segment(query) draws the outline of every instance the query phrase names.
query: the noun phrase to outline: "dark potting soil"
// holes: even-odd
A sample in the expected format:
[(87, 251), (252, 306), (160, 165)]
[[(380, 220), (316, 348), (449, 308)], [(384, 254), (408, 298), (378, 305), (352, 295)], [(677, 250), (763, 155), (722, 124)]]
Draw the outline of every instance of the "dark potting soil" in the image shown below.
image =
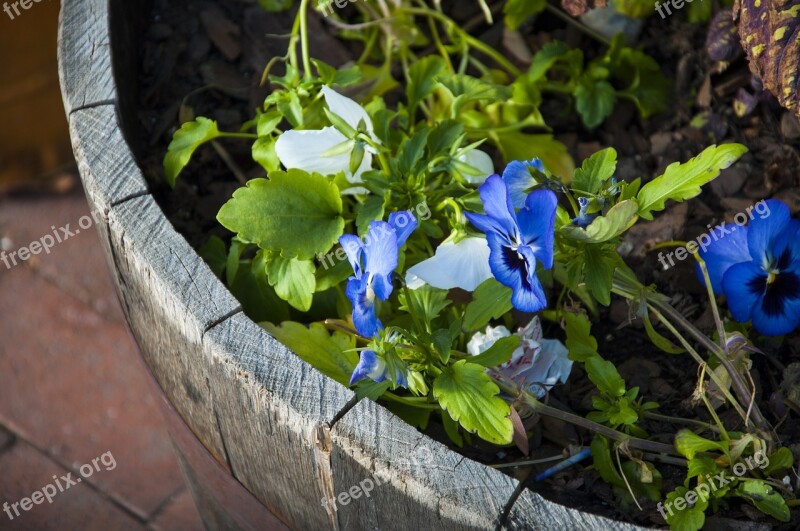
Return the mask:
[[(599, 129), (586, 130), (564, 100), (549, 98), (541, 108), (547, 122), (577, 162), (602, 147), (613, 146), (619, 153), (617, 178), (650, 180), (673, 161), (686, 161), (712, 143), (741, 142), (751, 151), (713, 182), (701, 196), (685, 204), (672, 205), (653, 222), (639, 224), (628, 233), (620, 250), (641, 280), (672, 296), (674, 306), (706, 332), (714, 330), (709, 305), (689, 259), (665, 271), (652, 249), (656, 243), (671, 240), (691, 240), (763, 198), (774, 197), (788, 202), (794, 215), (800, 211), (800, 122), (766, 95), (753, 113), (740, 119), (733, 111), (733, 101), (740, 87), (752, 91), (748, 66), (741, 56), (722, 72), (705, 51), (706, 26), (687, 24), (680, 16), (648, 18), (638, 44), (656, 59), (675, 84), (666, 113), (642, 121), (632, 104), (621, 103)], [(231, 235), (215, 221), (218, 210), (241, 184), (216, 148), (200, 148), (173, 190), (166, 184), (162, 169), (163, 155), (182, 117), (205, 116), (218, 121), (221, 130), (236, 130), (253, 115), (270, 90), (258, 84), (268, 59), (285, 53), (294, 14), (268, 14), (252, 3), (194, 0), (179, 3), (155, 0), (142, 46), (138, 110), (140, 136), (133, 141), (153, 194), (178, 231), (197, 249), (213, 234), (228, 240)], [(709, 421), (706, 410), (691, 401), (698, 367), (688, 355), (667, 355), (654, 347), (625, 301), (615, 299), (593, 328), (602, 356), (614, 362), (630, 387), (640, 386), (640, 395), (659, 403), (663, 414)], [(665, 525), (653, 502), (622, 509), (613, 491), (586, 463), (539, 484), (530, 479), (548, 465), (502, 468), (551, 500), (587, 511), (642, 525)], [(800, 341), (797, 336), (763, 344), (775, 363), (762, 356), (753, 356), (757, 401), (784, 441), (798, 454), (800, 433), (796, 412), (789, 411), (779, 395), (797, 382), (785, 382), (779, 366), (797, 359)], [(592, 434), (565, 423), (545, 418), (533, 428), (530, 460), (558, 455), (566, 445), (588, 445)], [(526, 45), (534, 51), (555, 38), (587, 51), (601, 48), (576, 28), (545, 13), (520, 29)], [(333, 28), (314, 15), (310, 18), (312, 55), (336, 66), (358, 58), (359, 44), (337, 40)], [(581, 416), (591, 410), (592, 384), (576, 364), (568, 384), (555, 388), (551, 397)], [(492, 28), (483, 23), (477, 4), (459, 4), (454, 17), (490, 45), (505, 52), (501, 16)], [(218, 143), (220, 149), (248, 180), (264, 173), (251, 159), (249, 142), (222, 139)], [(745, 503), (727, 502), (706, 523), (735, 527), (737, 521), (773, 522)], [(499, 450), (472, 438), (475, 445), (455, 450), (485, 464), (500, 464), (526, 459), (516, 448)], [(658, 463), (665, 486), (671, 489), (683, 481), (685, 469)], [(652, 434), (674, 434), (682, 425), (650, 421), (644, 427)], [(426, 433), (449, 445), (442, 427), (433, 420)], [(735, 414), (721, 409), (720, 416), (733, 429), (737, 428)], [(561, 330), (552, 326), (545, 336), (564, 338)], [(800, 519), (796, 513), (785, 529), (796, 528)], [(706, 116), (701, 127), (692, 119), (701, 114)]]

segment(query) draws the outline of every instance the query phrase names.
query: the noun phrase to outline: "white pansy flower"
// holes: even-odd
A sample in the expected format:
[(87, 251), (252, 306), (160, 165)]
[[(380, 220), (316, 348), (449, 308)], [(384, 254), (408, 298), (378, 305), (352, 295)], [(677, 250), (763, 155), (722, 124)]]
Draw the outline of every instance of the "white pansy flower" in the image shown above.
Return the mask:
[(467, 291), (473, 291), (484, 281), (493, 276), (489, 264), (489, 258), (490, 250), (485, 237), (468, 237), (456, 243), (452, 241), (446, 241), (439, 245), (434, 256), (410, 268), (406, 275), (406, 282), (410, 289), (416, 289), (425, 284), (441, 289), (461, 288)]
[[(324, 175), (333, 175), (344, 172), (348, 182), (356, 184), (362, 182), (361, 175), (372, 168), (372, 161), (375, 150), (370, 146), (366, 145), (362, 162), (354, 174), (350, 169), (350, 160), (354, 145), (342, 153), (342, 145), (352, 141), (332, 125), (319, 130), (292, 130), (284, 132), (278, 139), (275, 148), (281, 163), (288, 169), (295, 168)], [(329, 110), (343, 120), (356, 131), (362, 121), (368, 134), (376, 143), (380, 142), (375, 136), (372, 122), (366, 110), (353, 100), (339, 94), (327, 86), (323, 86), (322, 91)], [(365, 193), (364, 188), (350, 188), (342, 193)]]
[(489, 155), (482, 150), (474, 149), (458, 157), (458, 160), (480, 171), (480, 175), (470, 175), (462, 171), (464, 177), (470, 184), (481, 185), (487, 178), (495, 173), (493, 161)]
[[(496, 368), (504, 375), (540, 398), (558, 382), (566, 383), (572, 369), (572, 361), (568, 357), (568, 350), (559, 340), (543, 339), (540, 320), (536, 315), (526, 327), (521, 329), (515, 334), (521, 337), (520, 345), (513, 353), (510, 360)], [(485, 333), (477, 332), (470, 340), (467, 346), (467, 352), (474, 356), (488, 350), (498, 339), (512, 335), (504, 326), (494, 327), (488, 326)]]

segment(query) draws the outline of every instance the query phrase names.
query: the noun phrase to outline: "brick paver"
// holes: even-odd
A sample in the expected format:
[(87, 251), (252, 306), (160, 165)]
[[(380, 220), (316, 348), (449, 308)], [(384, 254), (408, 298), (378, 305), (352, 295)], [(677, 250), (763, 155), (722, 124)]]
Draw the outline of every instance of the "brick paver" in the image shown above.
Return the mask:
[[(202, 529), (202, 525), (185, 487), (160, 413), (150, 389), (149, 376), (123, 319), (95, 230), (90, 227), (53, 248), (51, 252), (9, 269), (0, 261), (0, 424), (19, 437), (0, 431), (0, 504), (26, 496), (66, 470), (78, 472), (81, 466), (109, 452), (116, 464), (113, 470), (103, 468), (51, 504), (38, 505), (13, 522), (0, 512), (0, 529), (59, 529), (138, 529), (148, 526), (163, 529)], [(69, 225), (73, 233), (80, 218), (90, 212), (85, 199), (77, 194), (65, 197), (0, 199), (0, 235), (13, 250), (53, 232), (51, 228)]]

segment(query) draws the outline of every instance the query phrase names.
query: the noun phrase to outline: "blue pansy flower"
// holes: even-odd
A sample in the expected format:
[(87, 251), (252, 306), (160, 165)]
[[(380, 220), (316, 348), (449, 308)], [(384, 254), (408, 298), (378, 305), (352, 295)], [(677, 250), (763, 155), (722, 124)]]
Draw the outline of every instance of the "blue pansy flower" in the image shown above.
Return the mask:
[[(388, 369), (386, 364), (375, 351), (369, 350), (363, 350), (360, 355), (360, 359), (351, 377), (350, 382), (351, 386), (364, 379), (369, 378), (378, 383), (385, 381), (388, 377)], [(407, 387), (407, 383), (404, 373), (398, 369), (396, 372), (396, 382), (398, 386)]]
[(529, 190), (538, 184), (531, 174), (530, 168), (540, 172), (544, 172), (544, 167), (542, 162), (539, 158), (535, 158), (530, 161), (525, 162), (521, 161), (513, 161), (507, 165), (503, 173), (502, 178), (508, 187), (513, 206), (518, 209), (523, 207)]
[(554, 226), (557, 201), (555, 193), (549, 190), (535, 190), (526, 196), (523, 209), (515, 214), (507, 184), (499, 176), (494, 175), (478, 188), (486, 215), (465, 213), (471, 223), (485, 233), (490, 250), (489, 263), (492, 273), (500, 283), (512, 288), (512, 305), (521, 311), (536, 312), (546, 306), (546, 298), (541, 284), (536, 275), (537, 259), (541, 262), (546, 270), (553, 267)]
[(392, 275), (398, 264), (399, 250), (417, 226), (417, 220), (409, 210), (390, 214), (388, 222), (378, 221), (371, 222), (368, 233), (363, 241), (355, 235), (342, 235), (339, 240), (354, 271), (354, 275), (350, 277), (346, 289), (346, 295), (353, 305), (352, 319), (358, 333), (365, 337), (374, 337), (383, 327), (375, 312), (375, 298), (386, 301), (393, 291)]
[(782, 202), (775, 200), (767, 200), (768, 214), (759, 218), (754, 217), (748, 226), (735, 226), (718, 236), (715, 232), (713, 241), (699, 253), (706, 263), (714, 292), (726, 294), (731, 315), (739, 322), (751, 321), (756, 330), (765, 335), (773, 336), (788, 334), (800, 324), (800, 232), (800, 222), (791, 218), (789, 208)]

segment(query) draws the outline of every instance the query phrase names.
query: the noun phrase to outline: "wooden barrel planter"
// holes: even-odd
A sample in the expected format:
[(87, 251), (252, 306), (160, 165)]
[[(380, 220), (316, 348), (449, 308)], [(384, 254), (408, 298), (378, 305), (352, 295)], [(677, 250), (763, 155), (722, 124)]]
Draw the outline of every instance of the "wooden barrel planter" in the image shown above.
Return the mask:
[[(61, 86), (75, 154), (90, 207), (99, 214), (98, 230), (129, 324), (151, 371), (176, 414), (173, 424), (185, 423), (202, 446), (202, 452), (192, 451), (179, 429), (173, 431), (178, 452), (202, 517), (209, 529), (270, 528), (281, 524), (267, 516), (244, 519), (254, 498), (289, 527), (299, 529), (638, 529), (634, 527), (550, 502), (499, 471), (467, 459), (421, 433), (373, 401), (356, 399), (351, 391), (312, 368), (243, 314), (239, 303), (169, 222), (154, 199), (125, 138), (135, 119), (134, 98), (127, 91), (136, 86), (137, 52), (147, 2), (134, 0), (63, 0), (60, 24), (59, 57)], [(214, 483), (199, 462), (210, 455), (235, 487), (250, 492), (245, 497), (235, 495)]]

